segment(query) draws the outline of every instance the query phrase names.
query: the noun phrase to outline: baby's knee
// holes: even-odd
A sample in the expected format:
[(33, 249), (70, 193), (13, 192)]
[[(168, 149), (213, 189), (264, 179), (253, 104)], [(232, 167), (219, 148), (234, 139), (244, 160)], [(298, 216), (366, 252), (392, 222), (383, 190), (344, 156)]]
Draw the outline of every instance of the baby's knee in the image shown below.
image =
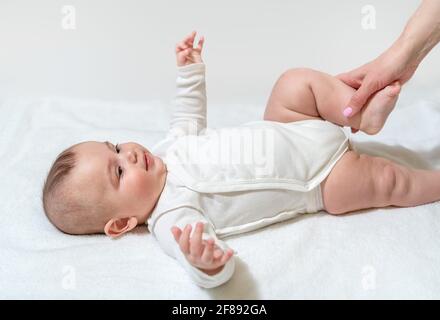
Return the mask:
[(311, 89), (312, 77), (311, 73), (314, 72), (310, 69), (302, 68), (297, 68), (293, 69), (289, 69), (283, 73), (276, 82), (273, 88), (267, 103), (264, 119), (267, 120), (285, 122), (290, 122), (308, 119), (312, 117), (319, 117), (319, 114), (317, 113), (314, 95)]
[(316, 77), (316, 71), (312, 69), (308, 68), (291, 68), (282, 73), (281, 77), (280, 75), (280, 80), (284, 80), (290, 82), (301, 82), (310, 81), (315, 75)]

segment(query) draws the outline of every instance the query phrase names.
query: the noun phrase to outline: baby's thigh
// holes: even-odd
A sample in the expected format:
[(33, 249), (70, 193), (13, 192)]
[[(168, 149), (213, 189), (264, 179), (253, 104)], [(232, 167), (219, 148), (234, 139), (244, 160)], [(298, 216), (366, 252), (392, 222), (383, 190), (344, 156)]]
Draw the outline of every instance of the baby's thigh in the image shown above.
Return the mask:
[(391, 162), (382, 158), (369, 156), (364, 154), (360, 155), (353, 151), (347, 151), (336, 164), (326, 179), (321, 184), (322, 195), (325, 210), (332, 214), (341, 214), (358, 210), (376, 207), (383, 207), (389, 205), (386, 194), (387, 184), (387, 172)]

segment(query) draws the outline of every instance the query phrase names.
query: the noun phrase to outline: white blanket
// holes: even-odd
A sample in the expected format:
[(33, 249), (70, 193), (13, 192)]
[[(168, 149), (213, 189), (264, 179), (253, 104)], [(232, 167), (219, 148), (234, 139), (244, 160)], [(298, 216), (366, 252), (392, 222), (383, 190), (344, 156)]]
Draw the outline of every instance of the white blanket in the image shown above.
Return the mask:
[[(150, 147), (161, 138), (168, 126), (169, 103), (162, 101), (136, 103), (74, 100), (55, 97), (45, 99), (23, 100), (0, 100), (0, 166), (2, 170), (0, 193), (2, 229), (0, 233), (0, 298), (16, 298), (193, 299), (234, 299), (353, 298), (440, 298), (440, 202), (412, 208), (393, 208), (370, 210), (338, 217), (322, 213), (307, 215), (226, 240), (238, 253), (235, 274), (227, 284), (215, 289), (203, 289), (195, 286), (178, 263), (164, 254), (145, 227), (139, 227), (135, 232), (114, 241), (104, 236), (68, 236), (57, 231), (46, 219), (41, 207), (41, 190), (44, 179), (55, 156), (66, 147), (83, 140), (136, 141)], [(381, 134), (373, 137), (358, 134), (353, 136), (357, 148), (379, 154), (419, 167), (440, 169), (440, 94), (424, 92), (424, 95), (403, 94), (395, 111)], [(216, 127), (261, 119), (264, 106), (246, 105), (208, 105), (208, 125)]]

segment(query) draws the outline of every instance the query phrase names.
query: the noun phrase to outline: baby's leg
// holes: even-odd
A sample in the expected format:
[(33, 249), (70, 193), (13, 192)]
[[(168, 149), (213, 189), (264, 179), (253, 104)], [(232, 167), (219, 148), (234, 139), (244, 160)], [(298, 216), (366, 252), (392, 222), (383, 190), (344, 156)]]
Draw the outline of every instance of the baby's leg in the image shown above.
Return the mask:
[(440, 171), (417, 170), (404, 167), (386, 159), (364, 155), (360, 155), (352, 151), (348, 151), (337, 163), (327, 178), (321, 183), (321, 187), (324, 205), (326, 211), (333, 214), (341, 214), (361, 209), (391, 206), (410, 207), (440, 200)]
[(346, 118), (342, 112), (348, 103), (355, 90), (336, 78), (327, 74), (317, 71), (309, 69), (290, 69), (281, 75), (274, 86), (265, 111), (264, 119), (269, 120), (283, 122), (290, 122), (309, 119), (324, 119), (342, 126), (349, 126), (355, 129), (359, 129), (369, 134), (374, 134), (380, 131), (393, 108), (397, 100), (400, 89), (400, 85), (389, 86), (378, 92), (371, 98), (361, 112), (350, 118)]

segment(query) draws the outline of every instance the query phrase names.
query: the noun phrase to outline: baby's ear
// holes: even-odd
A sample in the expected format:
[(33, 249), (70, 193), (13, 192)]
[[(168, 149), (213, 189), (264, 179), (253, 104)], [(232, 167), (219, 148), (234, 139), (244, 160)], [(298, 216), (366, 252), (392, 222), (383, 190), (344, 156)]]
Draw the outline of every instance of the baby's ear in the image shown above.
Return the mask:
[(128, 217), (130, 218), (126, 218), (112, 219), (107, 222), (104, 228), (104, 231), (106, 235), (111, 237), (114, 238), (118, 237), (127, 232), (128, 232), (133, 229), (138, 225), (138, 221), (137, 218), (133, 217)]

